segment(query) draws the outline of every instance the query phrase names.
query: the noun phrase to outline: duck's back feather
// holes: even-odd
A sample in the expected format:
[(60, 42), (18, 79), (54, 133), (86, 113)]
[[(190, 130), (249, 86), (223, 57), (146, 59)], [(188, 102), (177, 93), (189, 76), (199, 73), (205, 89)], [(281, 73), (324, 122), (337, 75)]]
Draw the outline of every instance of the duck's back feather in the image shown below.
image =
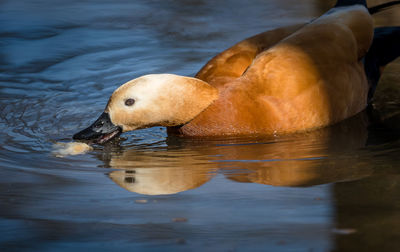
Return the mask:
[(372, 19), (365, 7), (357, 6), (336, 8), (305, 26), (294, 26), (261, 34), (240, 43), (213, 59), (198, 73), (197, 77), (204, 80), (218, 88), (220, 93), (219, 99), (193, 120), (180, 129), (181, 133), (188, 135), (260, 134), (287, 133), (329, 125), (354, 115), (364, 109), (366, 105), (368, 86), (361, 60), (367, 52), (373, 38), (373, 28)]
[(207, 82), (214, 86), (219, 86), (227, 82), (240, 77), (251, 64), (257, 55), (273, 46), (305, 25), (303, 24), (297, 24), (264, 32), (244, 40), (238, 43), (232, 47), (224, 51), (213, 58), (199, 71), (195, 77)]

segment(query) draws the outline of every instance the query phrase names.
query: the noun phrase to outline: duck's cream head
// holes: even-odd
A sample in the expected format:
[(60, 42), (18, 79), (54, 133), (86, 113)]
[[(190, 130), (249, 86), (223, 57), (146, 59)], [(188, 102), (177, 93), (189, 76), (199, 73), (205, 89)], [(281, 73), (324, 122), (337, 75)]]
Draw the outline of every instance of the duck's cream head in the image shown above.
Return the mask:
[(218, 98), (218, 90), (205, 82), (195, 78), (186, 77), (169, 74), (155, 74), (140, 77), (124, 84), (114, 91), (110, 98), (103, 114), (90, 126), (86, 129), (81, 131), (73, 136), (74, 139), (81, 140), (93, 140), (98, 143), (103, 143), (123, 132), (155, 126), (178, 126), (186, 124), (199, 114)]

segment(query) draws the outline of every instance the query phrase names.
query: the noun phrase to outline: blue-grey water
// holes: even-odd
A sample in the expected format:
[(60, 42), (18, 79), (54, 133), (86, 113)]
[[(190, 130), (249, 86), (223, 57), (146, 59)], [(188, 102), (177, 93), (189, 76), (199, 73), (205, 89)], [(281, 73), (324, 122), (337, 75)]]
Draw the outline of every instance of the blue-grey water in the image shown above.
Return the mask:
[[(400, 251), (400, 60), (386, 67), (376, 98), (373, 113), (364, 113), (333, 127), (296, 135), (266, 138), (190, 139), (167, 136), (165, 129), (159, 127), (123, 134), (120, 139), (82, 155), (57, 157), (51, 153), (54, 142), (69, 142), (73, 134), (88, 125), (100, 115), (114, 89), (126, 81), (147, 73), (171, 73), (192, 76), (214, 55), (244, 38), (272, 28), (308, 21), (330, 8), (334, 1), (256, 0), (250, 2), (235, 0), (224, 1), (204, 0), (87, 0), (83, 1), (35, 0), (2, 0), (0, 4), (0, 251), (7, 251), (324, 251)], [(400, 7), (374, 16), (377, 26), (400, 25)], [(379, 1), (367, 1), (372, 6)]]

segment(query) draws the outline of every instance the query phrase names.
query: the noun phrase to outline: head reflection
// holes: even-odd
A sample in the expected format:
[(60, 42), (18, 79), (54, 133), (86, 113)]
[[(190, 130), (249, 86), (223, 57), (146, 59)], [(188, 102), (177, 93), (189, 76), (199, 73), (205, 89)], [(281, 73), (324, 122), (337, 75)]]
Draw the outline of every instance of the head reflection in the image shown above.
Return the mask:
[(109, 163), (112, 168), (119, 169), (109, 173), (109, 177), (117, 184), (123, 188), (132, 192), (148, 195), (158, 195), (173, 194), (199, 187), (200, 186), (210, 180), (213, 175), (213, 165), (206, 161), (201, 161), (196, 153), (189, 150), (184, 152), (180, 151), (168, 150), (157, 152), (146, 152), (134, 150), (126, 150), (120, 155), (113, 156)]
[(156, 195), (175, 194), (184, 191), (199, 187), (210, 179), (211, 175), (206, 172), (208, 171), (203, 172), (199, 171), (192, 171), (189, 169), (185, 169), (182, 167), (166, 167), (162, 168), (140, 168), (121, 170), (111, 172), (109, 176), (116, 184), (129, 191), (147, 195)]

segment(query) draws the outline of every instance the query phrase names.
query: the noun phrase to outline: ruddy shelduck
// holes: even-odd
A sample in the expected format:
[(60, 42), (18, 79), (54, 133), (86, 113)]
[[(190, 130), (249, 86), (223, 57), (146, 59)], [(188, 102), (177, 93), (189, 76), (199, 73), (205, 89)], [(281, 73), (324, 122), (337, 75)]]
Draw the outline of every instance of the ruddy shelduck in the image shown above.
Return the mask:
[(111, 96), (103, 114), (88, 128), (74, 135), (74, 139), (83, 140), (93, 140), (98, 143), (103, 143), (123, 132), (155, 126), (168, 126), (168, 132), (188, 136), (261, 135), (284, 134), (314, 129), (333, 124), (355, 115), (365, 109), (379, 79), (382, 67), (400, 55), (400, 27), (380, 28), (375, 37), (371, 11), (376, 11), (380, 7), (367, 9), (365, 1), (356, 0), (338, 1), (336, 6), (323, 15), (306, 24), (293, 25), (265, 32), (242, 41), (211, 59), (197, 74), (194, 78), (167, 74), (146, 75), (127, 82), (118, 88)]

